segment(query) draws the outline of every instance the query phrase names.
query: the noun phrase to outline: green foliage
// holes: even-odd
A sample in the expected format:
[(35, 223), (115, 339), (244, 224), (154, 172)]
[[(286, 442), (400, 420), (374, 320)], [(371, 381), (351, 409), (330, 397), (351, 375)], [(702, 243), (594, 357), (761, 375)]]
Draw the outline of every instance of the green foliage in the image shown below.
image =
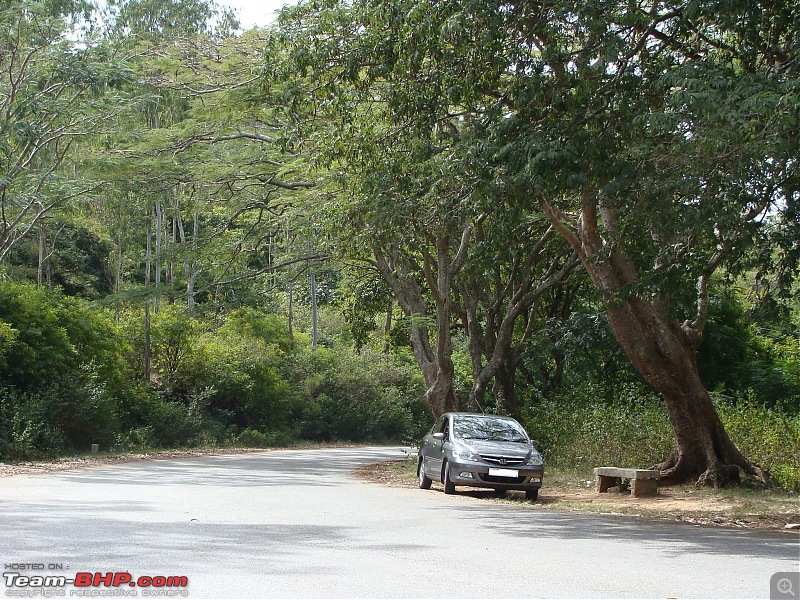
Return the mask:
[(56, 284), (68, 295), (96, 299), (111, 293), (111, 284), (107, 269), (111, 251), (110, 243), (84, 224), (64, 223), (41, 224), (43, 228), (38, 239), (32, 236), (19, 242), (8, 256), (9, 271), (16, 276), (36, 280), (38, 276), (39, 244), (47, 244), (43, 249), (45, 254), (42, 266), (43, 273), (42, 284), (47, 283), (49, 288)]
[(0, 369), (5, 369), (6, 365), (4, 357), (10, 349), (12, 343), (15, 339), (18, 333), (11, 325), (0, 320)]
[(731, 290), (712, 298), (709, 314), (709, 320), (703, 342), (697, 357), (699, 371), (706, 388), (726, 393), (750, 390), (763, 403), (773, 405), (782, 403), (800, 408), (800, 387), (798, 383), (798, 363), (792, 359), (797, 352), (798, 343), (795, 337), (783, 336), (779, 342), (759, 333), (757, 326), (750, 321), (743, 301), (735, 296)]
[(227, 425), (209, 413), (208, 407), (209, 403), (208, 393), (199, 393), (180, 400), (169, 399), (168, 395), (142, 382), (126, 390), (121, 401), (123, 423), (120, 432), (116, 437), (114, 445), (115, 449), (122, 450), (207, 446), (220, 446), (230, 441), (235, 432)]
[(421, 380), (408, 363), (385, 355), (357, 355), (346, 349), (312, 351), (306, 345), (289, 355), (290, 343), (284, 319), (249, 308), (234, 310), (215, 320), (191, 314), (180, 306), (163, 303), (151, 323), (154, 382), (136, 382), (142, 339), (142, 312), (121, 312), (122, 324), (91, 303), (23, 283), (0, 281), (0, 401), (0, 455), (4, 460), (49, 456), (98, 443), (104, 448), (131, 449), (236, 443), (248, 445), (280, 445), (295, 437), (359, 441), (412, 439), (420, 433), (421, 423), (427, 422), (427, 408), (421, 402)]
[(48, 398), (42, 397), (40, 393), (22, 393), (12, 389), (0, 389), (0, 456), (3, 460), (16, 459), (27, 459), (56, 456), (67, 449), (68, 445), (64, 432), (53, 422), (48, 413)]
[(291, 442), (291, 438), (283, 432), (272, 432), (262, 433), (261, 431), (250, 429), (246, 429), (239, 433), (233, 442), (244, 447), (257, 448), (267, 448), (284, 446)]
[(647, 468), (662, 461), (672, 448), (674, 437), (663, 402), (650, 391), (642, 387), (628, 386), (611, 404), (598, 399), (598, 394), (591, 385), (577, 389), (564, 390), (557, 396), (527, 408), (524, 419), (530, 436), (539, 442), (548, 462), (558, 467), (584, 469), (607, 465), (642, 468)]
[(401, 363), (386, 355), (381, 355), (365, 350), (361, 355), (342, 349), (318, 348), (316, 352), (306, 352), (294, 356), (288, 368), (289, 377), (298, 382), (301, 401), (297, 404), (293, 412), (293, 418), (297, 423), (302, 437), (313, 440), (389, 441), (417, 440), (429, 425), (429, 410), (421, 400), (423, 390), (420, 377), (410, 365)]
[(196, 35), (207, 31), (211, 17), (217, 14), (216, 3), (199, 0), (111, 0), (107, 3), (115, 17), (112, 30), (118, 34), (134, 37), (140, 36), (155, 39)]
[(58, 295), (50, 295), (29, 284), (8, 282), (0, 282), (0, 316), (10, 328), (17, 332), (3, 350), (6, 357), (4, 368), (0, 374), (0, 382), (23, 389), (35, 388), (61, 378), (78, 368), (79, 356), (69, 339), (68, 333), (60, 322), (58, 306), (50, 300)]
[[(366, 345), (377, 328), (377, 317), (386, 318), (386, 314), (393, 306), (390, 292), (386, 283), (376, 271), (360, 271), (348, 270), (338, 287), (340, 293), (337, 302), (349, 326), (355, 348), (359, 350)], [(389, 343), (386, 339), (384, 344)]]
[(3, 133), (0, 143), (0, 195), (4, 224), (0, 242), (0, 263), (15, 245), (29, 234), (37, 232), (47, 217), (99, 187), (79, 166), (85, 158), (89, 138), (102, 132), (113, 119), (127, 108), (127, 98), (119, 91), (119, 83), (125, 80), (125, 71), (105, 44), (97, 40), (79, 39), (81, 31), (77, 25), (81, 18), (88, 18), (90, 2), (31, 1), (9, 0), (0, 5), (0, 129)]
[(0, 455), (4, 458), (36, 458), (55, 455), (72, 449), (87, 450), (94, 443), (109, 448), (119, 427), (118, 408), (116, 402), (96, 380), (77, 378), (65, 381), (58, 385), (25, 392), (9, 388), (0, 392), (0, 401), (3, 405), (0, 412), (6, 426), (0, 428)]
[(267, 313), (248, 307), (244, 307), (230, 311), (226, 316), (224, 330), (233, 336), (250, 337), (275, 346), (282, 352), (286, 352), (290, 350), (291, 345), (285, 320), (274, 314)]
[(145, 405), (138, 408), (144, 412), (144, 424), (131, 430), (128, 434), (118, 437), (117, 444), (123, 449), (134, 447), (150, 448), (165, 447), (173, 448), (188, 445), (193, 436), (199, 432), (199, 423), (193, 420), (186, 407), (181, 403), (168, 401), (156, 396), (151, 398)]
[(221, 325), (187, 339), (184, 353), (188, 359), (173, 372), (171, 394), (185, 398), (189, 395), (202, 395), (206, 398), (207, 410), (224, 422), (244, 428), (268, 427), (277, 429), (285, 427), (288, 410), (288, 386), (281, 373), (284, 356), (281, 346), (288, 346), (288, 339), (284, 327), (271, 316), (244, 309), (229, 314)]
[(199, 324), (188, 312), (185, 307), (173, 304), (161, 306), (151, 319), (151, 346), (153, 365), (159, 372), (164, 382), (168, 382), (175, 378), (179, 370), (183, 368), (185, 363), (192, 352), (194, 341), (198, 332)]
[(782, 487), (800, 491), (800, 413), (796, 412), (792, 413), (780, 406), (768, 407), (756, 399), (755, 395), (752, 391), (735, 400), (718, 394), (715, 400), (715, 405), (729, 435), (744, 454), (757, 464), (769, 472), (772, 482)]
[(4, 453), (28, 457), (54, 453), (69, 448), (87, 449), (93, 442), (109, 446), (119, 426), (116, 394), (123, 388), (130, 374), (125, 355), (126, 344), (112, 318), (85, 301), (38, 289), (34, 285), (0, 281), (0, 314), (3, 320), (4, 343), (0, 358), (0, 387), (5, 389), (3, 415), (8, 425), (3, 432)]
[(3, 349), (0, 353), (0, 382), (23, 390), (38, 389), (72, 379), (81, 369), (111, 386), (120, 386), (129, 374), (126, 358), (127, 343), (121, 337), (121, 332), (109, 314), (85, 301), (63, 296), (59, 293), (41, 290), (30, 284), (0, 281), (0, 317), (5, 322), (0, 331), (5, 331)]

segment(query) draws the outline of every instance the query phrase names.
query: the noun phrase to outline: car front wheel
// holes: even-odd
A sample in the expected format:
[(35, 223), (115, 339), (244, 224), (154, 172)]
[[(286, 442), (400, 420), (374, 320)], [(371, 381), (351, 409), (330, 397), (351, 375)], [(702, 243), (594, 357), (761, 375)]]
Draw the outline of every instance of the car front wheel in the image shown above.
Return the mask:
[(419, 460), (418, 468), (419, 488), (425, 490), (430, 489), (432, 484), (432, 480), (425, 475), (424, 461), (424, 457)]
[(530, 489), (526, 490), (525, 494), (527, 500), (534, 501), (538, 499), (539, 488), (534, 488), (536, 489)]
[(454, 483), (450, 480), (449, 473), (449, 465), (445, 462), (443, 469), (443, 473), (442, 480), (444, 487), (444, 493), (449, 495), (455, 493), (456, 487)]

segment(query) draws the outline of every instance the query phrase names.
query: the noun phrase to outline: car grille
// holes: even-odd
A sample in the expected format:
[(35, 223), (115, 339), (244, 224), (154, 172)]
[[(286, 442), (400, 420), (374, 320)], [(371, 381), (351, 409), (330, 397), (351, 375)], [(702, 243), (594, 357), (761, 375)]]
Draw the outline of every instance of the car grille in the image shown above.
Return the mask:
[(504, 467), (510, 467), (522, 465), (524, 462), (524, 457), (512, 457), (497, 455), (484, 455), (486, 454), (480, 456), (486, 463), (497, 465)]
[(505, 477), (493, 476), (486, 474), (479, 474), (480, 479), (485, 482), (490, 483), (507, 484), (516, 485), (521, 484), (525, 481), (526, 477)]

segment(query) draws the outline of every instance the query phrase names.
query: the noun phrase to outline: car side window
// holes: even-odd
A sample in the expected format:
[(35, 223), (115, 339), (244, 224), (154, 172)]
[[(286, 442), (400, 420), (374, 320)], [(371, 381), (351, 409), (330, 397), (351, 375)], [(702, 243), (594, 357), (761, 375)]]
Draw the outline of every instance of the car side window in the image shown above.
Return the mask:
[(442, 431), (441, 426), (442, 428), (442, 422), (444, 419), (444, 417), (440, 417), (435, 423), (432, 428), (430, 433), (436, 433)]

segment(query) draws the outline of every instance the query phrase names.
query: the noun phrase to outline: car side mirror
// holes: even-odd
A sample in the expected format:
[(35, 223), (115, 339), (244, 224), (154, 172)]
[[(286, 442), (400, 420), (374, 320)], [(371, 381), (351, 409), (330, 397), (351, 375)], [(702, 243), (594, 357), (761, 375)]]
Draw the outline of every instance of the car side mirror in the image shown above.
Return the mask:
[(433, 439), (440, 440), (444, 440), (445, 438), (445, 434), (442, 432), (437, 432), (432, 435)]

